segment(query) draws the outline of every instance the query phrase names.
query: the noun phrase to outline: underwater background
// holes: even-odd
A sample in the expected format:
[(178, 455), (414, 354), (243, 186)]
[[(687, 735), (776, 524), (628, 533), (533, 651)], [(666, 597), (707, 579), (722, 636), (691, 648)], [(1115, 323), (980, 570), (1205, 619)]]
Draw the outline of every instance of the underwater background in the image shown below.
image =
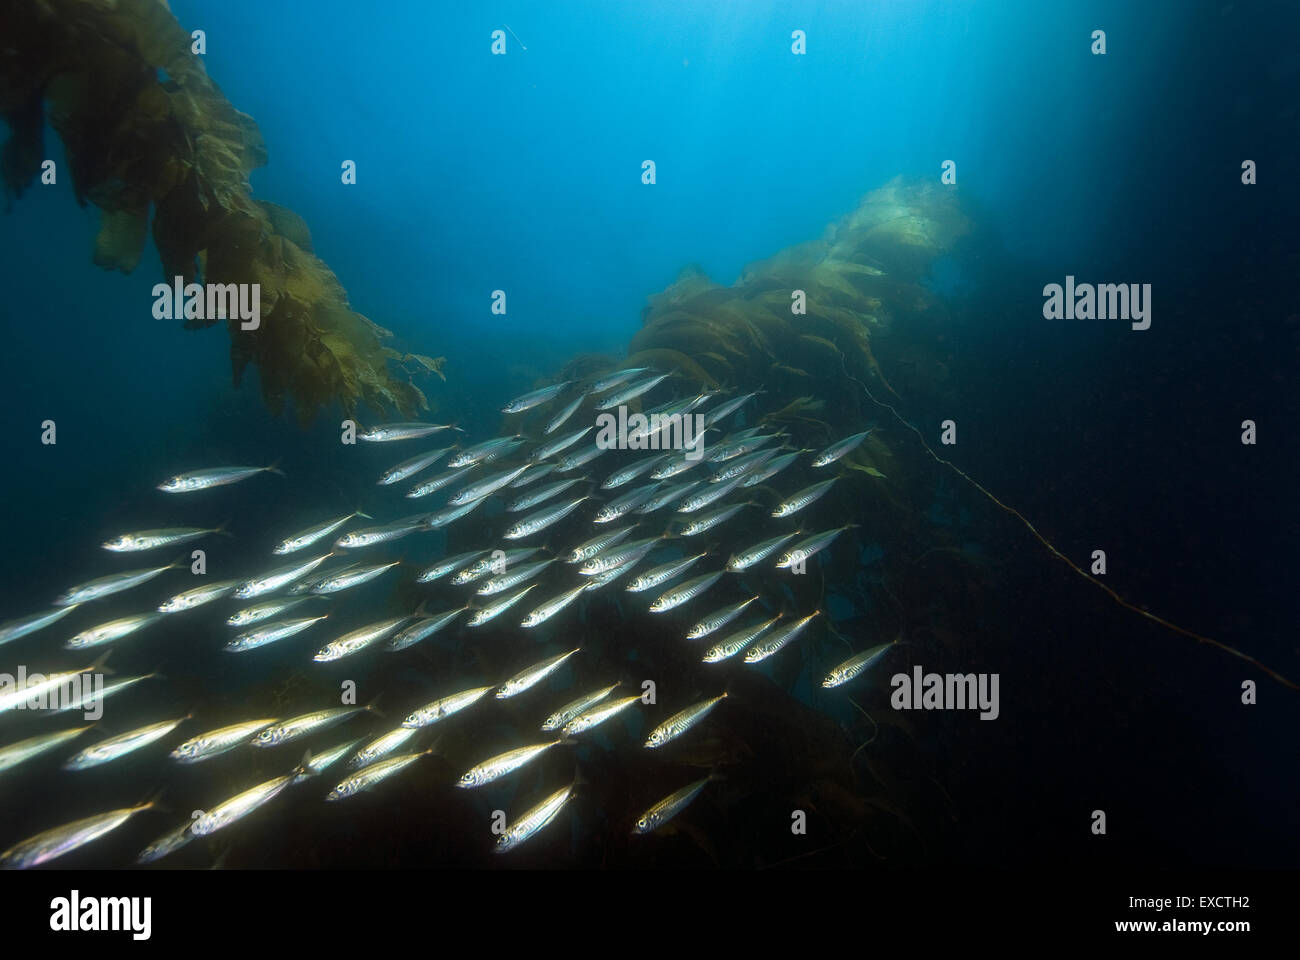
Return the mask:
[[(945, 304), (943, 325), (895, 323), (876, 359), (901, 392), (897, 408), (936, 447), (1078, 563), (1105, 548), (1109, 585), (1133, 603), (1296, 677), (1297, 405), (1296, 91), (1300, 85), (1296, 8), (1284, 3), (616, 3), (398, 4), (375, 10), (340, 1), (172, 3), (180, 24), (207, 32), (206, 70), (232, 104), (257, 120), (270, 160), (250, 176), (254, 195), (295, 210), (356, 309), (390, 330), (405, 350), (445, 358), (445, 378), (420, 381), (437, 419), (480, 439), (503, 433), (502, 402), (552, 380), (579, 354), (625, 355), (648, 303), (691, 265), (727, 286), (750, 264), (815, 238), (893, 178), (936, 185), (948, 159), (973, 237), (938, 259), (921, 283)], [(1300, 860), (1296, 693), (1245, 662), (1135, 616), (1053, 558), (1018, 521), (921, 451), (914, 435), (878, 407), (864, 418), (844, 407), (840, 369), (804, 370), (836, 438), (875, 425), (900, 467), (884, 471), (938, 540), (919, 539), (868, 496), (828, 499), (825, 526), (861, 524), (818, 560), (833, 634), (819, 629), (734, 696), (715, 738), (725, 776), (666, 837), (629, 838), (630, 817), (687, 779), (627, 759), (648, 719), (577, 748), (584, 794), (548, 832), (504, 864), (474, 825), (568, 780), (572, 763), (510, 783), (492, 803), (447, 788), (462, 765), (439, 758), (372, 793), (333, 805), (294, 795), (209, 842), (192, 843), (165, 864), (226, 867), (1091, 865), (1295, 866)], [(108, 571), (97, 544), (125, 529), (230, 520), (234, 539), (211, 548), (234, 577), (265, 561), (267, 543), (323, 517), (368, 508), (379, 471), (413, 452), (339, 446), (340, 409), (327, 409), (307, 427), (264, 406), (254, 371), (233, 391), (226, 332), (153, 319), (151, 287), (164, 278), (152, 240), (129, 276), (90, 264), (99, 215), (64, 178), (21, 195), (0, 221), (5, 548), (0, 564), (0, 621), (37, 610), (67, 586)], [(126, 641), (109, 663), (123, 673), (160, 669), (168, 681), (106, 711), (116, 730), (203, 708), (250, 716), (334, 688), (290, 650), (245, 662), (219, 652), (224, 626), (199, 617)], [(280, 771), (261, 756), (177, 770), (141, 755), (85, 773), (63, 773), (49, 757), (0, 784), (5, 846), (64, 820), (142, 800), (157, 789), (179, 815)], [(856, 755), (875, 725), (814, 681), (851, 652), (903, 636), (908, 666), (1001, 674), (1001, 716), (984, 723), (972, 712), (910, 713)], [(494, 637), (472, 651), (441, 647), (400, 664), (361, 660), (344, 674), (400, 712), (433, 696), (434, 680), (523, 659)], [(1043, 286), (1077, 280), (1152, 284), (1152, 328), (1138, 333), (1121, 320), (1044, 320)], [(609, 661), (673, 669), (662, 634), (602, 596), (573, 628), (607, 640)], [(276, 461), (285, 472), (179, 508), (152, 488), (183, 468)], [(169, 824), (159, 816), (71, 856), (62, 865), (123, 865)], [(478, 545), (469, 521), (394, 547), (415, 564)], [(4, 647), (2, 669), (52, 658), (58, 628)], [(412, 584), (377, 580), (346, 601), (362, 608), (419, 598)], [(876, 720), (890, 712), (884, 672), (854, 695)], [(810, 836), (790, 836), (791, 808), (812, 810)], [(491, 30), (512, 29), (506, 56), (489, 55)], [(938, 448), (939, 422), (957, 421), (958, 445)], [(718, 692), (685, 677), (681, 703)], [(1090, 834), (1093, 810), (1107, 810), (1108, 836)], [(43, 420), (58, 422), (58, 444), (39, 444)], [(1258, 445), (1239, 442), (1244, 419), (1258, 422)], [(791, 55), (793, 29), (807, 31), (808, 54)], [(1244, 680), (1259, 684), (1258, 705), (1240, 704)], [(357, 184), (340, 184), (342, 160), (356, 160)], [(495, 289), (510, 295), (505, 317), (489, 310)], [(1241, 184), (1245, 159), (1259, 164), (1259, 184)], [(1092, 30), (1106, 30), (1107, 54), (1090, 53)], [(136, 612), (135, 600), (105, 605), (105, 616)], [(644, 159), (656, 161), (657, 183), (640, 182)], [(907, 376), (899, 357), (923, 357)]]

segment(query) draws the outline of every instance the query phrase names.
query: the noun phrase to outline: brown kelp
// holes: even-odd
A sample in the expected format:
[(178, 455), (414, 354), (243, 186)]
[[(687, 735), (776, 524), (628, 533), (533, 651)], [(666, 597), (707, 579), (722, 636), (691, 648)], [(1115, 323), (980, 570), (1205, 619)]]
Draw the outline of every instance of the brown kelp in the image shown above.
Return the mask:
[[(277, 413), (291, 397), (303, 422), (336, 400), (351, 414), (361, 404), (410, 416), (428, 409), (428, 401), (411, 376), (442, 372), (443, 359), (400, 352), (384, 343), (392, 334), (352, 309), (336, 276), (313, 252), (307, 224), (289, 210), (253, 199), (248, 174), (268, 160), (256, 122), (228, 102), (191, 49), (193, 39), (158, 0), (44, 0), (6, 5), (0, 12), (0, 33), (7, 49), (0, 61), (0, 108), (10, 128), (0, 167), (10, 203), (32, 183), (46, 156), (42, 127), (46, 116), (62, 141), (77, 200), (100, 208), (101, 226), (93, 248), (96, 265), (129, 273), (137, 267), (150, 224), (165, 278), (216, 284), (260, 284), (260, 322), (251, 330), (228, 318), (235, 385), (251, 363), (258, 365), (264, 401)], [(215, 318), (187, 319), (187, 326), (210, 326)]]
[(642, 314), (643, 326), (629, 346), (629, 363), (653, 363), (705, 386), (764, 387), (779, 396), (806, 397), (814, 381), (808, 371), (840, 366), (840, 356), (854, 373), (876, 382), (888, 394), (896, 395), (874, 353), (873, 342), (886, 338), (895, 323), (943, 311), (939, 300), (919, 283), (935, 258), (951, 249), (971, 228), (950, 188), (898, 179), (867, 195), (855, 211), (827, 229), (821, 239), (783, 250), (771, 258), (749, 265), (735, 284), (727, 287), (712, 281), (697, 266), (688, 266), (670, 288), (650, 298)]

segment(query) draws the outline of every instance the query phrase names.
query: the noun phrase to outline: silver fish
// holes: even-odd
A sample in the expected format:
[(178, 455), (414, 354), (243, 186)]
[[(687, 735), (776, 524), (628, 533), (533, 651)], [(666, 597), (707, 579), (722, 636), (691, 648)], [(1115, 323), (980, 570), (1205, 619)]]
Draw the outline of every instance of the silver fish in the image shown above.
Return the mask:
[(323, 709), (288, 719), (261, 731), (252, 741), (252, 745), (259, 747), (269, 747), (292, 741), (330, 727), (362, 712), (376, 712), (372, 703), (359, 707), (344, 707)]
[(685, 733), (705, 718), (728, 695), (725, 691), (720, 695), (694, 704), (676, 713), (653, 729), (644, 744), (645, 748), (656, 749), (675, 739)]
[(707, 777), (687, 785), (659, 801), (637, 819), (633, 832), (637, 834), (648, 834), (667, 823), (688, 806), (710, 781), (712, 777)]
[(687, 481), (670, 486), (657, 492), (634, 510), (639, 515), (648, 515), (672, 503), (678, 502), (685, 498), (690, 491), (700, 485), (700, 481)]
[(558, 463), (536, 463), (529, 471), (509, 485), (509, 489), (517, 489), (528, 485), (548, 475), (557, 469)]
[(567, 659), (577, 653), (582, 648), (575, 648), (567, 652), (545, 659), (519, 672), (504, 682), (495, 694), (496, 699), (506, 699), (520, 694), (538, 683), (559, 669)]
[(644, 459), (634, 465), (621, 468), (609, 476), (601, 485), (601, 489), (614, 489), (627, 483), (655, 469), (669, 458), (671, 454), (663, 454), (649, 459)]
[(458, 480), (462, 479), (469, 468), (461, 467), (453, 467), (413, 487), (405, 496), (409, 498), (419, 498), (430, 494), (445, 487)]
[(554, 562), (554, 558), (548, 558), (491, 578), (486, 581), (477, 589), (476, 594), (485, 596), (491, 595), (505, 591), (538, 575), (547, 567)]
[(584, 496), (567, 503), (548, 507), (527, 515), (508, 528), (502, 536), (507, 539), (520, 539), (538, 533), (567, 516), (589, 497)]
[(389, 485), (399, 482), (425, 470), (452, 451), (453, 447), (444, 447), (406, 460), (385, 471), (378, 481), (378, 485)]
[(131, 588), (147, 582), (167, 571), (182, 566), (178, 561), (162, 567), (137, 570), (109, 575), (70, 588), (54, 601), (56, 606), (68, 606), (102, 598)]
[(313, 624), (325, 619), (330, 614), (321, 614), (320, 617), (306, 617), (294, 620), (276, 620), (241, 634), (224, 646), (232, 653), (242, 653), (246, 650), (252, 650), (301, 633)]
[(690, 521), (679, 531), (679, 535), (684, 537), (695, 536), (705, 532), (724, 522), (746, 507), (755, 505), (751, 502), (745, 502), (725, 507)]
[(193, 819), (190, 828), (192, 834), (196, 836), (210, 835), (242, 819), (275, 798), (307, 770), (308, 757), (288, 774), (270, 779), (240, 793)]
[(415, 578), (417, 583), (426, 583), (436, 581), (464, 564), (474, 560), (487, 551), (477, 550), (442, 559), (424, 570)]
[(212, 730), (183, 742), (171, 752), (170, 757), (180, 763), (191, 764), (223, 754), (251, 741), (254, 736), (263, 729), (277, 722), (276, 718), (263, 718), (233, 724)]
[(708, 650), (702, 659), (705, 663), (716, 663), (731, 658), (747, 647), (774, 626), (781, 617), (778, 615), (765, 622), (743, 628), (726, 637)]
[(844, 531), (858, 525), (849, 524), (839, 528), (817, 534), (802, 540), (781, 556), (776, 565), (779, 568), (789, 568), (807, 560), (828, 546)]
[(231, 594), (239, 585), (241, 581), (233, 580), (219, 581), (199, 586), (175, 595), (157, 607), (158, 612), (166, 614), (186, 611), (216, 600)]
[(53, 750), (67, 742), (78, 737), (87, 730), (91, 729), (92, 724), (51, 733), (41, 734), (4, 746), (0, 748), (0, 773)]
[(776, 456), (761, 468), (744, 475), (741, 485), (742, 488), (749, 488), (761, 484), (787, 467), (801, 455), (811, 451), (803, 449)]
[(669, 461), (650, 473), (650, 479), (667, 479), (689, 470), (704, 462), (704, 457), (711, 448), (702, 448), (700, 457), (689, 457), (684, 454)]
[(491, 685), (461, 691), (436, 700), (417, 709), (407, 716), (403, 722), (403, 727), (420, 728), (434, 724), (472, 705), (494, 689)]
[(101, 689), (84, 692), (80, 696), (74, 695), (66, 704), (51, 708), (50, 712), (53, 716), (64, 712), (83, 711), (93, 704), (106, 700), (109, 696), (127, 689), (144, 680), (158, 677), (162, 674), (153, 672), (145, 675), (124, 678), (105, 684)]
[(517, 592), (501, 599), (492, 602), (477, 610), (467, 622), (467, 626), (476, 627), (486, 624), (514, 605), (530, 591), (535, 588), (537, 584), (532, 584)]
[(721, 609), (706, 617), (692, 627), (687, 634), (687, 639), (700, 639), (714, 632), (732, 621), (741, 614), (748, 605), (759, 599), (757, 595), (748, 599)]
[(405, 518), (388, 524), (348, 532), (336, 540), (334, 546), (339, 549), (355, 549), (381, 543), (393, 542), (424, 528), (424, 514)]
[(449, 624), (461, 613), (470, 608), (461, 607), (427, 618), (421, 619), (397, 633), (385, 648), (392, 653), (405, 649), (423, 640), (437, 632)]
[(141, 851), (136, 860), (137, 865), (153, 862), (166, 856), (184, 846), (194, 839), (194, 835), (191, 830), (192, 820), (186, 820), (181, 825), (154, 841)]
[(249, 580), (236, 589), (234, 596), (241, 599), (247, 599), (277, 590), (284, 586), (302, 579), (331, 557), (334, 553), (326, 553), (310, 560), (280, 567), (263, 576)]
[(526, 464), (521, 466), (499, 472), (457, 491), (449, 497), (447, 502), (449, 506), (462, 506), (484, 498), (503, 488), (523, 474), (530, 466)]
[(568, 386), (571, 381), (566, 381), (551, 385), (531, 391), (506, 403), (501, 412), (508, 414), (520, 413), (547, 402), (557, 396)]
[(549, 484), (530, 493), (516, 498), (506, 506), (506, 512), (517, 512), (537, 505), (553, 497), (586, 479), (585, 477), (578, 477)]
[(388, 442), (422, 438), (448, 429), (459, 430), (456, 426), (417, 422), (382, 424), (370, 427), (357, 435), (359, 439), (369, 442)]
[(41, 864), (70, 852), (112, 831), (140, 812), (153, 808), (157, 802), (151, 801), (130, 807), (116, 809), (81, 819), (47, 830), (19, 843), (0, 854), (0, 865), (11, 868), (23, 869)]
[(66, 616), (80, 605), (77, 603), (72, 603), (40, 613), (14, 619), (0, 626), (0, 645), (4, 644), (36, 632), (56, 622)]
[(428, 529), (439, 529), (469, 514), (485, 502), (486, 498), (480, 498), (464, 504), (446, 507), (427, 516), (425, 522)]
[(607, 687), (582, 696), (566, 704), (556, 711), (548, 716), (540, 729), (544, 732), (552, 732), (560, 729), (571, 720), (609, 697), (615, 689), (619, 687), (621, 683), (615, 683)]
[(557, 472), (566, 473), (581, 468), (608, 451), (608, 447), (594, 445), (577, 453), (565, 455), (556, 466)]
[(522, 442), (523, 438), (518, 435), (494, 438), (463, 448), (449, 460), (447, 465), (453, 468), (470, 466), (483, 462), (486, 458), (496, 455), (501, 451), (510, 449)]
[(84, 749), (67, 760), (62, 766), (67, 770), (77, 770), (86, 769), (106, 763), (151, 744), (169, 733), (192, 716), (188, 714), (177, 719), (159, 722), (141, 727), (116, 736), (110, 737)]
[(391, 753), (418, 733), (418, 728), (410, 728), (403, 726), (389, 731), (373, 739), (364, 747), (360, 749), (347, 760), (347, 767), (354, 769), (364, 767)]
[(625, 565), (630, 561), (642, 559), (656, 547), (665, 537), (660, 536), (638, 540), (627, 544), (609, 548), (588, 559), (579, 566), (578, 571), (583, 576), (595, 576)]
[(313, 658), (316, 663), (333, 662), (354, 654), (374, 644), (387, 639), (412, 619), (409, 614), (372, 623), (352, 631), (321, 648)]
[(721, 463), (751, 452), (773, 440), (778, 439), (785, 434), (779, 433), (767, 435), (737, 438), (731, 437), (725, 438), (712, 448), (705, 458), (709, 463)]
[(588, 731), (610, 719), (641, 700), (640, 694), (600, 703), (584, 711), (569, 721), (561, 728), (560, 737), (567, 739)]
[(777, 518), (791, 516), (822, 497), (839, 478), (833, 477), (827, 480), (811, 485), (796, 493), (776, 506), (770, 515)]
[(492, 757), (467, 771), (458, 779), (457, 786), (463, 788), (474, 788), (496, 780), (511, 773), (535, 759), (548, 750), (558, 745), (561, 741), (557, 740), (513, 749)]
[(593, 382), (587, 389), (587, 393), (594, 395), (605, 392), (626, 382), (639, 374), (651, 371), (651, 367), (643, 367), (639, 368), (625, 368), (604, 376)]
[(356, 738), (342, 743), (318, 754), (314, 754), (306, 761), (304, 771), (292, 782), (296, 784), (312, 778), (321, 774), (344, 756), (352, 752), (365, 738)]
[(549, 458), (565, 450), (576, 443), (593, 430), (595, 426), (587, 426), (544, 444), (536, 449), (530, 456), (530, 461), (535, 463)]
[(729, 460), (709, 478), (709, 483), (718, 483), (759, 470), (778, 454), (781, 448), (760, 449), (756, 452)]
[(317, 594), (323, 594), (339, 592), (368, 582), (399, 565), (402, 561), (394, 561), (389, 563), (365, 566), (343, 571), (320, 581), (313, 586), (311, 592)]
[(502, 573), (540, 551), (542, 547), (529, 547), (527, 548), (515, 548), (504, 551), (495, 551), (490, 555), (478, 560), (457, 572), (450, 582), (456, 585), (463, 585), (477, 580), (490, 574)]
[(595, 515), (594, 523), (607, 523), (618, 519), (644, 503), (660, 488), (661, 483), (655, 482), (637, 488), (610, 501), (600, 508)]
[(358, 516), (370, 519), (368, 514), (357, 511), (348, 515), (323, 522), (285, 539), (273, 549), (273, 554), (284, 555), (298, 551), (328, 536), (353, 519)]
[(737, 554), (732, 555), (725, 566), (728, 571), (735, 572), (741, 571), (758, 563), (773, 553), (790, 540), (799, 535), (800, 530), (763, 541)]
[(598, 411), (612, 409), (625, 404), (647, 392), (668, 378), (672, 374), (660, 374), (655, 376), (639, 381), (613, 394), (597, 406)]
[(246, 626), (265, 621), (311, 600), (324, 598), (318, 595), (313, 595), (294, 598), (276, 598), (263, 601), (241, 610), (227, 618), (226, 623), (231, 626)]
[(149, 550), (167, 546), (173, 546), (192, 541), (212, 533), (225, 533), (225, 526), (215, 528), (172, 528), (148, 530), (121, 535), (103, 543), (102, 548), (115, 552), (131, 552)]
[(649, 570), (635, 578), (624, 589), (630, 592), (639, 592), (650, 589), (675, 578), (685, 572), (707, 554), (702, 553), (694, 556), (660, 565)]
[(272, 465), (264, 467), (236, 467), (204, 469), (177, 475), (158, 485), (157, 489), (168, 493), (189, 492), (235, 483), (263, 472), (271, 472), (284, 477), (284, 472)]
[(820, 610), (814, 613), (775, 630), (768, 636), (759, 640), (750, 648), (746, 652), (745, 663), (754, 663), (759, 662), (773, 655), (793, 640), (807, 625), (810, 621), (820, 614)]
[(720, 570), (715, 573), (702, 575), (673, 588), (656, 599), (649, 608), (649, 612), (660, 613), (674, 608), (699, 596), (722, 577), (725, 571)]
[(841, 458), (861, 444), (872, 431), (871, 429), (851, 436), (831, 445), (817, 455), (812, 462), (812, 467), (823, 467)]
[(164, 614), (156, 611), (123, 617), (85, 630), (72, 637), (63, 645), (67, 649), (79, 649), (111, 643), (137, 631), (163, 618)]
[(316, 572), (309, 576), (290, 585), (286, 591), (286, 597), (302, 597), (309, 595), (322, 599), (328, 599), (324, 594), (316, 594), (312, 592), (317, 587), (329, 580), (336, 578), (346, 573), (351, 573), (361, 569), (363, 564), (358, 560), (352, 560), (332, 567), (324, 573)]
[(584, 583), (571, 590), (565, 592), (532, 610), (519, 625), (524, 628), (532, 628), (544, 622), (557, 614), (577, 599), (591, 584)]
[(894, 644), (885, 643), (873, 647), (854, 656), (834, 667), (821, 683), (824, 688), (834, 688), (849, 682), (860, 675), (881, 658), (886, 651)]
[(554, 819), (572, 796), (573, 787), (570, 785), (555, 792), (523, 814), (499, 836), (495, 848), (496, 852), (501, 853), (515, 848), (535, 835)]
[(724, 498), (736, 488), (743, 477), (735, 477), (730, 480), (710, 486), (683, 499), (677, 509), (678, 513), (692, 513), (704, 508)]
[(550, 435), (567, 421), (580, 407), (584, 399), (583, 395), (580, 395), (568, 404), (548, 422), (544, 431), (545, 435)]
[(596, 590), (621, 578), (637, 566), (644, 557), (643, 555), (633, 557), (620, 564), (590, 576), (588, 590)]
[(432, 748), (420, 752), (404, 754), (375, 762), (364, 767), (356, 773), (337, 784), (333, 790), (325, 797), (328, 802), (349, 797), (371, 788), (388, 777), (393, 775), (423, 757), (433, 753)]
[(758, 390), (725, 402), (705, 415), (705, 427), (712, 427), (742, 406), (758, 394)]
[(603, 533), (585, 542), (572, 550), (565, 559), (566, 564), (580, 563), (620, 543), (636, 529), (634, 524), (609, 533)]
[[(706, 393), (683, 399), (672, 400), (650, 410), (643, 411), (644, 423), (637, 427), (629, 427), (626, 438), (630, 447), (644, 449), (657, 449), (667, 444), (661, 444), (659, 440), (649, 440), (657, 434), (666, 434), (676, 420), (706, 402), (713, 394)], [(633, 444), (633, 440), (646, 442)]]

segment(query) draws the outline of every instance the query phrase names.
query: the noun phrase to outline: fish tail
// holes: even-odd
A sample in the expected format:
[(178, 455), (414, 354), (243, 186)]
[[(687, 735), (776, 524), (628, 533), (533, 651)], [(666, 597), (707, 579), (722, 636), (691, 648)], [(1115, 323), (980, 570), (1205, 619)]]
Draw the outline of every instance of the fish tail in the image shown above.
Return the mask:
[(283, 471), (279, 469), (278, 465), (282, 460), (278, 457), (273, 463), (265, 468), (265, 471), (274, 473), (280, 476), (287, 476)]

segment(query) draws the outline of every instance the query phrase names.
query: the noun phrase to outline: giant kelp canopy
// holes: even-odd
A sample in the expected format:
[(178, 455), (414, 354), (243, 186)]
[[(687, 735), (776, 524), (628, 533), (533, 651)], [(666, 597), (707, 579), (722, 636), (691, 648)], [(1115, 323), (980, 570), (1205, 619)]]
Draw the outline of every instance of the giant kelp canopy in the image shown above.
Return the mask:
[[(0, 158), (0, 170), (10, 202), (31, 184), (46, 157), (43, 135), (46, 114), (63, 143), (78, 202), (94, 204), (103, 213), (94, 253), (95, 264), (129, 273), (139, 264), (152, 206), (153, 237), (161, 257), (164, 277), (222, 284), (260, 284), (260, 327), (247, 332), (228, 319), (235, 385), (251, 362), (259, 367), (264, 400), (277, 413), (289, 397), (304, 421), (335, 400), (351, 413), (362, 403), (410, 416), (429, 408), (425, 395), (411, 380), (411, 373), (441, 373), (443, 359), (403, 353), (383, 344), (392, 334), (352, 309), (336, 276), (313, 252), (307, 225), (289, 210), (252, 199), (248, 173), (268, 160), (256, 123), (228, 102), (191, 49), (192, 39), (161, 0), (31, 0), (0, 5), (0, 108), (12, 132)], [(209, 326), (216, 320), (187, 321), (189, 326)]]
[[(820, 240), (785, 249), (769, 259), (749, 265), (734, 286), (716, 284), (695, 267), (687, 267), (671, 287), (650, 299), (643, 313), (643, 326), (630, 345), (631, 362), (661, 365), (709, 387), (724, 385), (802, 395), (817, 382), (812, 372), (830, 366), (876, 382), (886, 396), (894, 392), (873, 352), (872, 343), (902, 317), (914, 325), (943, 312), (941, 302), (920, 283), (936, 258), (950, 250), (971, 228), (949, 186), (896, 179), (866, 196), (854, 212), (828, 228)], [(804, 313), (794, 312), (796, 290), (803, 293)]]

